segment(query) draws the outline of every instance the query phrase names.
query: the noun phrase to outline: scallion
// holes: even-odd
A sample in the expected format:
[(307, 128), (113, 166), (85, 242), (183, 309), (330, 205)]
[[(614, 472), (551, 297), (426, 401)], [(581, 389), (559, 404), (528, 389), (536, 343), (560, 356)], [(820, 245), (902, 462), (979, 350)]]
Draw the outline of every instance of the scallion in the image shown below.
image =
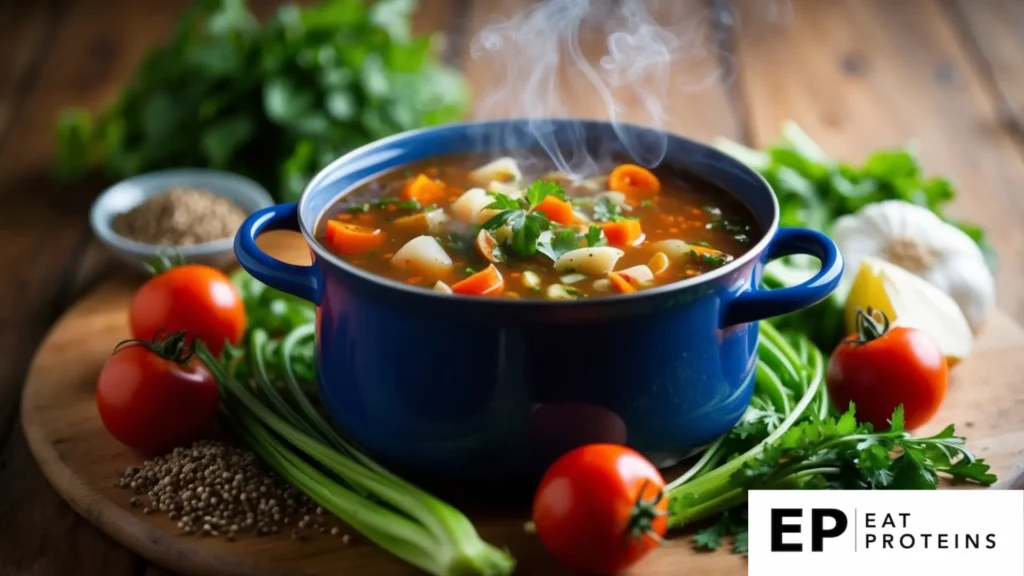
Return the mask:
[(198, 343), (196, 353), (217, 379), (228, 418), (237, 434), (277, 473), (320, 505), (390, 553), (431, 574), (441, 576), (471, 574), (494, 576), (511, 574), (515, 562), (507, 551), (500, 550), (483, 541), (467, 518), (456, 509), (383, 468), (324, 421), (300, 388), (291, 363), (291, 354), (298, 344), (313, 335), (313, 324), (300, 326), (286, 336), (276, 348), (283, 366), (284, 388), (279, 392), (268, 375), (265, 353), (270, 348), (266, 332), (256, 329), (250, 333), (249, 360), (256, 385), (254, 389), (234, 378), (229, 370), (213, 356), (203, 343)]

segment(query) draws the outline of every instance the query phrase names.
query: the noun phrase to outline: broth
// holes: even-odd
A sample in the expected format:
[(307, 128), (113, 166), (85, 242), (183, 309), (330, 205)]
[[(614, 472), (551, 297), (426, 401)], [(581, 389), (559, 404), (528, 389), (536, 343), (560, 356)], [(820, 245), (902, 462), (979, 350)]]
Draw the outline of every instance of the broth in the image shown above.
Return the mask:
[(318, 224), (317, 239), (334, 254), (367, 271), (428, 290), (491, 297), (569, 300), (629, 293), (690, 278), (721, 267), (747, 251), (761, 236), (750, 211), (729, 193), (709, 185), (685, 179), (667, 169), (647, 170), (631, 164), (618, 164), (606, 175), (575, 183), (558, 173), (523, 174), (511, 157), (487, 162), (478, 156), (463, 155), (430, 159), (383, 175), (342, 197), (327, 210)]

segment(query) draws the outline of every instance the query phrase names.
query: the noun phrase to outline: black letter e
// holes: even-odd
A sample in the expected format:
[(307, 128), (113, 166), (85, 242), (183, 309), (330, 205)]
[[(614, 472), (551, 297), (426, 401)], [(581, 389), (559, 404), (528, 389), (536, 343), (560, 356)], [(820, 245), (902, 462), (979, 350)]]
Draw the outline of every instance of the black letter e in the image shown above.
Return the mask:
[(783, 523), (783, 518), (798, 518), (802, 517), (802, 509), (772, 509), (771, 520), (771, 552), (802, 552), (802, 544), (798, 543), (784, 543), (782, 540), (784, 533), (800, 533), (801, 529), (799, 525)]

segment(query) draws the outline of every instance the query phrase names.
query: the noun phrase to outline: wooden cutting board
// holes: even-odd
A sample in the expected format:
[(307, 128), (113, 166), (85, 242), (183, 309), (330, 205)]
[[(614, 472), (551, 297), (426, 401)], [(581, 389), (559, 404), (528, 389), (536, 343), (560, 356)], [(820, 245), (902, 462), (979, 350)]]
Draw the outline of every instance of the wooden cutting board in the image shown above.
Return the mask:
[[(22, 401), (21, 416), (29, 446), (49, 482), (79, 513), (122, 544), (159, 565), (181, 574), (218, 576), (357, 574), (361, 576), (414, 574), (414, 570), (356, 536), (349, 545), (327, 536), (294, 542), (286, 532), (275, 536), (240, 538), (237, 542), (183, 535), (165, 515), (145, 515), (128, 504), (132, 493), (114, 486), (122, 470), (143, 460), (106, 434), (96, 412), (93, 393), (96, 377), (115, 344), (127, 337), (127, 307), (139, 278), (109, 280), (70, 309), (53, 327), (33, 359)], [(1024, 330), (1002, 314), (996, 313), (976, 344), (976, 352), (954, 370), (950, 392), (934, 423), (934, 429), (953, 422), (968, 439), (968, 446), (990, 463), (999, 477), (998, 488), (1018, 488), (1024, 480), (1024, 378)], [(518, 561), (517, 574), (561, 574), (535, 538), (522, 530), (529, 513), (524, 509), (500, 512), (467, 510), (484, 538), (497, 546), (507, 546)], [(687, 573), (710, 575), (742, 575), (748, 570), (744, 557), (725, 552), (696, 553), (686, 535), (679, 535), (634, 568), (633, 574), (666, 576)], [(308, 252), (296, 234), (282, 232), (269, 235), (260, 241), (267, 250), (295, 263), (308, 263)]]

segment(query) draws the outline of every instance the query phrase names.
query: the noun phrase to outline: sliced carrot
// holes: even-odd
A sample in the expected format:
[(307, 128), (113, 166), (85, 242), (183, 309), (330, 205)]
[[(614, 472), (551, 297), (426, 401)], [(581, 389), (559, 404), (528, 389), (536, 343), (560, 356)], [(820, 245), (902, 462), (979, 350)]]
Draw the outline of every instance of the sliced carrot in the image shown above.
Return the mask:
[(656, 196), (660, 193), (660, 182), (652, 172), (640, 166), (633, 164), (622, 164), (613, 170), (608, 179), (608, 188), (613, 191), (620, 192), (634, 199), (644, 199)]
[(570, 202), (561, 200), (554, 196), (546, 196), (534, 209), (534, 211), (543, 213), (550, 221), (564, 225), (569, 225), (573, 223), (575, 216), (572, 206)]
[(619, 220), (621, 221), (610, 222), (599, 224), (610, 246), (625, 247), (633, 246), (643, 235), (641, 225), (639, 220)]
[(415, 200), (424, 205), (430, 204), (436, 202), (444, 197), (447, 192), (447, 186), (442, 182), (432, 179), (425, 174), (421, 173), (406, 186), (403, 195), (405, 200)]
[(327, 222), (326, 239), (337, 252), (343, 254), (357, 254), (379, 249), (384, 242), (385, 234), (382, 230), (339, 221), (332, 220)]
[(622, 293), (629, 293), (636, 292), (637, 288), (624, 276), (615, 272), (610, 272), (608, 277), (612, 284)]
[(665, 272), (668, 268), (670, 264), (668, 256), (663, 252), (656, 252), (649, 262), (648, 265), (654, 275), (657, 276)]
[(451, 286), (453, 292), (458, 294), (488, 296), (496, 296), (501, 295), (504, 287), (504, 282), (500, 273), (493, 264), (485, 269), (470, 276)]

